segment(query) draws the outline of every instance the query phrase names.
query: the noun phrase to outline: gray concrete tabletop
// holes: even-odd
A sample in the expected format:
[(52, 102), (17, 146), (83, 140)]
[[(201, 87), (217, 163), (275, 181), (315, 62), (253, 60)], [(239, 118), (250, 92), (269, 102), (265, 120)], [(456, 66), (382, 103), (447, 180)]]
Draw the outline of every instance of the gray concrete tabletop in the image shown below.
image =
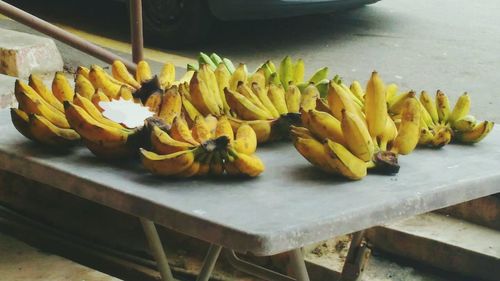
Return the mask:
[(0, 168), (55, 187), (81, 197), (139, 217), (144, 217), (177, 231), (200, 239), (242, 252), (251, 252), (257, 255), (270, 255), (292, 249), (339, 235), (348, 233), (484, 196), (500, 192), (500, 130), (495, 128), (486, 139), (475, 145), (449, 145), (439, 150), (419, 149), (410, 155), (400, 157), (400, 173), (392, 176), (369, 175), (361, 181), (351, 182), (319, 172), (297, 153), (290, 143), (276, 143), (259, 148), (258, 152), (266, 166), (265, 172), (256, 179), (240, 179), (218, 178), (174, 180), (152, 176), (137, 161), (111, 164), (98, 160), (84, 146), (65, 151), (51, 151), (24, 138), (11, 124), (8, 109), (0, 113)]

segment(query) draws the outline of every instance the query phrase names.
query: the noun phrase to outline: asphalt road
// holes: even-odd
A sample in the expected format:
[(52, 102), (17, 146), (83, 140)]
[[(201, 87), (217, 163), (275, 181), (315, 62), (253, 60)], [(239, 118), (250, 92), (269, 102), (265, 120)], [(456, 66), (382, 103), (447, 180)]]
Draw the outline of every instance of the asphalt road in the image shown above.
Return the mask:
[[(452, 96), (452, 100), (465, 91), (470, 92), (473, 102), (473, 112), (480, 118), (500, 122), (500, 96), (495, 87), (500, 76), (500, 6), (496, 0), (469, 1), (465, 0), (418, 0), (384, 0), (375, 4), (347, 12), (287, 19), (262, 21), (219, 22), (207, 41), (182, 50), (161, 50), (194, 59), (198, 51), (215, 51), (238, 62), (248, 63), (251, 69), (267, 59), (278, 61), (286, 54), (305, 59), (308, 74), (323, 66), (329, 66), (332, 74), (338, 74), (348, 81), (354, 79), (366, 81), (372, 70), (377, 70), (387, 82), (395, 82), (404, 89), (425, 90), (432, 92), (440, 89)], [(58, 0), (46, 1), (20, 0), (15, 3), (45, 18), (107, 37), (124, 41), (129, 41), (126, 5), (112, 1), (66, 1)], [(71, 64), (86, 63), (87, 57), (69, 53), (67, 57)]]

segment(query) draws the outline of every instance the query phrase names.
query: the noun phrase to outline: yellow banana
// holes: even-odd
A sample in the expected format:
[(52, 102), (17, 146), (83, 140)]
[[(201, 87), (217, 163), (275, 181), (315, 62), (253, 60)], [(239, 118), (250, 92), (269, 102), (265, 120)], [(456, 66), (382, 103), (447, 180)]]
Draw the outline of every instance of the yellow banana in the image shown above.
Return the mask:
[(89, 69), (86, 67), (82, 66), (78, 66), (76, 71), (76, 75), (78, 75), (78, 74), (82, 75), (86, 78), (89, 79), (89, 75), (90, 69)]
[(396, 115), (401, 114), (402, 109), (404, 106), (406, 99), (415, 96), (415, 92), (414, 91), (410, 91), (405, 93), (396, 95), (390, 100), (388, 102), (388, 112), (392, 114), (392, 115)]
[(230, 80), (229, 81), (229, 89), (233, 91), (236, 91), (238, 84), (241, 80), (244, 83), (248, 82), (247, 81), (247, 74), (245, 70), (245, 65), (243, 64), (239, 64), (239, 65), (235, 70), (231, 76)]
[(420, 135), (418, 143), (418, 145), (428, 145), (432, 144), (432, 143), (435, 138), (434, 131), (432, 130), (430, 130), (426, 127), (422, 127), (420, 130)]
[(464, 132), (459, 132), (455, 134), (456, 139), (460, 142), (465, 143), (476, 143), (480, 141), (489, 134), (492, 129), (494, 126), (494, 122), (488, 121), (484, 121), (477, 123), (472, 130)]
[(464, 94), (460, 96), (455, 105), (448, 119), (448, 122), (453, 125), (455, 121), (469, 114), (470, 110), (471, 102), (469, 95), (465, 92)]
[(273, 140), (277, 138), (273, 131), (273, 127), (277, 120), (278, 119), (268, 120), (259, 120), (245, 121), (230, 117), (228, 117), (228, 121), (229, 120), (233, 129), (233, 131), (237, 131), (242, 124), (246, 124), (250, 125), (255, 132), (257, 137), (257, 143), (264, 143)]
[(148, 97), (144, 104), (144, 106), (150, 108), (148, 109), (156, 114), (154, 115), (158, 115), (162, 102), (162, 98), (163, 96), (159, 93), (161, 92), (155, 92)]
[(211, 69), (209, 65), (205, 64), (203, 64), (200, 68), (198, 72), (198, 79), (203, 80), (206, 84), (208, 88), (209, 92), (210, 95), (215, 102), (217, 106), (218, 110), (218, 112), (222, 112), (223, 110), (223, 103), (221, 98), (217, 80), (215, 75), (213, 71)]
[(221, 114), (221, 109), (218, 105), (214, 98), (214, 95), (206, 82), (199, 77), (198, 72), (193, 75), (189, 86), (191, 99), (192, 104), (204, 115), (213, 114), (211, 115), (220, 116)]
[(38, 95), (48, 103), (61, 112), (64, 112), (64, 108), (62, 103), (56, 98), (52, 92), (52, 91), (47, 88), (42, 80), (38, 75), (32, 74), (29, 77), (29, 85), (32, 89), (38, 93)]
[(294, 85), (289, 85), (287, 90), (285, 93), (285, 99), (288, 111), (288, 112), (293, 113), (299, 113), (301, 101), (301, 95), (300, 91), (298, 87)]
[(386, 101), (388, 101), (390, 100), (398, 94), (398, 86), (396, 84), (392, 83), (388, 85), (387, 84), (386, 91)]
[(182, 98), (182, 109), (185, 115), (187, 115), (187, 116), (191, 122), (194, 122), (197, 116), (202, 116), (202, 115), (192, 104), (189, 100), (183, 97)]
[(392, 145), (391, 151), (397, 154), (401, 154), (406, 155), (413, 151), (419, 141), (420, 133), (420, 119), (421, 109), (419, 103), (415, 97), (410, 97), (412, 98), (407, 98), (403, 107), (401, 117), (401, 122), (398, 130), (398, 134)]
[(146, 61), (142, 60), (137, 63), (137, 67), (135, 75), (135, 80), (142, 84), (152, 79), (153, 77), (151, 69), (149, 65)]
[(290, 82), (293, 82), (294, 73), (293, 64), (292, 60), (290, 56), (286, 56), (281, 62), (280, 64), (279, 71), (279, 76), (282, 86), (286, 91)]
[(185, 142), (176, 140), (172, 138), (169, 134), (161, 129), (157, 126), (154, 126), (151, 132), (151, 144), (154, 152), (163, 155), (172, 153), (180, 151), (192, 149), (193, 145)]
[(229, 113), (230, 109), (229, 105), (228, 105), (225, 97), (224, 90), (225, 88), (229, 88), (229, 83), (231, 76), (226, 66), (222, 63), (220, 63), (214, 72), (218, 84), (219, 94), (220, 95), (223, 105), (223, 111), (227, 114)]
[(190, 150), (179, 151), (177, 152), (165, 155), (159, 155), (153, 152), (140, 148), (142, 162), (145, 168), (149, 170), (153, 174), (164, 176), (174, 176), (183, 172), (191, 166), (195, 160), (195, 158), (198, 154), (202, 152), (201, 148), (197, 148)]
[(431, 142), (432, 146), (435, 147), (441, 147), (446, 145), (450, 142), (452, 137), (452, 133), (451, 129), (447, 126), (442, 125), (438, 125), (433, 129), (434, 133), (434, 137)]
[(191, 132), (194, 139), (199, 143), (203, 143), (207, 141), (211, 138), (211, 134), (210, 129), (207, 124), (204, 117), (202, 116), (197, 116), (195, 119)]
[(280, 115), (284, 115), (288, 113), (288, 110), (285, 98), (285, 94), (284, 90), (282, 86), (277, 86), (273, 84), (270, 84), (269, 87), (268, 92), (268, 96), (270, 100)]
[(247, 84), (251, 86), (255, 83), (257, 84), (259, 88), (264, 89), (266, 86), (267, 85), (265, 76), (264, 71), (263, 69), (258, 69), (253, 75), (252, 74), (248, 80)]
[(44, 144), (51, 145), (70, 145), (80, 140), (80, 136), (74, 130), (70, 129), (59, 128), (53, 124), (41, 115), (33, 114), (29, 114), (29, 121), (30, 131), (33, 137), (38, 141)]
[(110, 99), (99, 89), (98, 88), (92, 97), (91, 102), (96, 106), (94, 107), (98, 108), (102, 113), (103, 109), (99, 104), (101, 102), (110, 102)]
[(239, 153), (233, 149), (231, 147), (228, 152), (233, 159), (232, 161), (235, 167), (244, 175), (252, 177), (256, 177), (264, 171), (265, 167), (261, 160), (257, 156), (253, 155), (248, 155), (243, 153)]
[(290, 127), (290, 132), (293, 140), (294, 137), (299, 137), (307, 139), (310, 138), (315, 139), (315, 138), (310, 131), (310, 130), (305, 127), (300, 127), (292, 125)]
[(164, 121), (168, 124), (172, 124), (174, 118), (180, 115), (182, 111), (182, 98), (178, 91), (177, 86), (173, 86), (167, 90), (163, 96), (160, 107), (158, 117)]
[(448, 123), (448, 119), (450, 115), (450, 109), (449, 100), (445, 93), (439, 90), (438, 90), (436, 94), (436, 101), (437, 109), (439, 120), (442, 124), (444, 124)]
[(198, 160), (199, 157), (197, 157), (190, 166), (183, 171), (177, 174), (176, 173), (176, 177), (183, 178), (187, 178), (195, 176), (199, 173), (200, 168), (201, 164)]
[[(257, 96), (258, 95), (254, 94), (252, 90), (247, 85), (240, 81), (237, 87), (237, 92), (244, 96), (254, 104), (264, 111), (268, 111), (267, 107), (261, 101)], [(270, 111), (269, 114), (271, 114)]]
[(23, 111), (19, 109), (14, 108), (10, 108), (11, 120), (15, 128), (24, 136), (29, 139), (35, 140), (34, 139), (34, 138), (31, 132), (30, 133), (29, 119), (28, 114)]
[(169, 132), (170, 135), (173, 139), (191, 144), (195, 146), (199, 145), (200, 143), (196, 141), (193, 137), (189, 128), (184, 118), (180, 116), (176, 116), (178, 117), (175, 117)]
[(426, 91), (422, 91), (420, 95), (420, 101), (423, 106), (429, 114), (431, 117), (434, 123), (438, 123), (439, 122), (439, 118), (435, 102)]
[(255, 153), (257, 146), (257, 137), (255, 132), (250, 125), (244, 123), (237, 130), (235, 139), (233, 143), (233, 146), (237, 152), (242, 153), (249, 155)]
[(37, 94), (34, 90), (30, 91), (25, 91), (19, 90), (21, 87), (17, 85), (23, 84), (23, 82), (17, 82), (20, 80), (16, 80), (16, 87), (15, 96), (19, 104), (19, 109), (29, 114), (37, 114), (43, 116), (58, 127), (63, 128), (70, 128), (70, 127), (63, 113), (62, 113), (50, 105)]
[(332, 80), (329, 85), (328, 94), (328, 98), (327, 96), (329, 108), (333, 116), (339, 120), (343, 119), (342, 118), (342, 111), (345, 110), (352, 113), (357, 115), (360, 119), (364, 119), (363, 115), (360, 109), (355, 104), (353, 100), (351, 95), (346, 92), (342, 87)]
[(364, 121), (357, 116), (357, 115), (343, 109), (342, 114), (341, 127), (342, 131), (346, 144), (347, 148), (355, 155), (364, 161), (368, 161), (372, 160), (375, 148), (372, 138)]
[(326, 112), (330, 114), (331, 114), (331, 111), (328, 104), (328, 101), (323, 98), (318, 98), (316, 101), (316, 107), (315, 109), (319, 111)]
[(353, 154), (350, 151), (340, 144), (332, 141), (328, 139), (324, 145), (324, 149), (326, 153), (328, 163), (331, 169), (338, 171), (342, 175), (352, 180), (357, 180), (361, 179), (367, 175), (367, 164), (361, 159), (357, 157)]
[(218, 119), (215, 117), (211, 115), (209, 115), (205, 117), (205, 121), (210, 130), (211, 137), (214, 138), (215, 138), (217, 125), (218, 125)]
[(302, 113), (302, 120), (309, 119), (303, 124), (310, 123), (306, 125), (313, 134), (321, 140), (327, 139), (327, 138), (339, 143), (345, 144), (346, 140), (341, 127), (341, 122), (334, 117), (330, 114), (324, 112), (318, 111), (313, 109), (307, 112)]
[(387, 111), (386, 98), (386, 91), (384, 83), (381, 79), (376, 71), (373, 71), (370, 79), (368, 82), (365, 97), (365, 108), (366, 120), (370, 134), (373, 138), (380, 136), (383, 132), (386, 126)]
[(215, 137), (218, 138), (222, 136), (226, 136), (228, 138), (230, 142), (234, 140), (234, 133), (231, 124), (226, 116), (223, 116), (219, 118), (215, 131)]
[(268, 119), (272, 119), (274, 117), (267, 111), (262, 109), (253, 103), (248, 99), (244, 96), (236, 92), (234, 92), (226, 88), (225, 93), (226, 99), (231, 109), (241, 118), (245, 120), (253, 120), (260, 119), (264, 120)]
[(258, 83), (254, 83), (251, 85), (252, 91), (258, 98), (266, 109), (271, 114), (273, 118), (277, 118), (281, 115), (279, 113), (269, 98), (267, 94), (267, 88), (261, 88)]
[(77, 74), (75, 80), (75, 93), (80, 95), (86, 98), (91, 99), (93, 94), (95, 93), (95, 89), (91, 82), (81, 74)]
[(52, 91), (55, 97), (61, 102), (65, 101), (66, 100), (72, 100), (74, 95), (74, 92), (71, 85), (62, 72), (56, 72), (56, 73), (53, 80), (52, 87)]
[(299, 58), (295, 63), (293, 67), (294, 72), (293, 77), (293, 83), (296, 85), (300, 83), (304, 82), (304, 78), (305, 66), (303, 59)]
[(120, 88), (120, 89), (117, 96), (118, 96), (119, 99), (130, 100), (134, 100), (133, 94), (130, 88), (124, 85), (123, 84)]
[(309, 84), (304, 90), (304, 91), (301, 96), (300, 106), (304, 111), (308, 111), (316, 108), (317, 99), (321, 98), (320, 97), (320, 94), (317, 88), (313, 84)]
[(473, 129), (477, 123), (477, 121), (475, 117), (471, 115), (467, 115), (461, 118), (460, 118), (454, 122), (453, 121), (452, 127), (453, 129), (458, 131), (461, 132), (465, 132), (469, 131)]
[(351, 83), (350, 87), (349, 87), (354, 96), (356, 96), (360, 101), (364, 101), (365, 92), (364, 91), (361, 85), (358, 81), (357, 82), (356, 80)]
[(117, 80), (123, 83), (125, 83), (133, 87), (133, 88), (137, 89), (141, 88), (141, 84), (136, 80), (132, 74), (130, 74), (125, 65), (122, 61), (116, 60), (112, 62), (112, 76)]
[(313, 138), (309, 138), (295, 137), (293, 139), (293, 143), (296, 149), (307, 161), (321, 169), (326, 172), (331, 173), (339, 173), (336, 169), (331, 168), (328, 162), (328, 157), (324, 147), (322, 143), (317, 140)]
[(119, 129), (123, 129), (124, 127), (118, 123), (115, 122), (103, 116), (99, 109), (89, 100), (88, 99), (83, 97), (78, 94), (76, 94), (74, 99), (73, 102), (75, 105), (79, 106), (85, 110), (90, 116), (98, 122), (106, 125), (112, 127)]
[(160, 83), (162, 89), (166, 89), (170, 87), (174, 83), (176, 74), (175, 66), (171, 63), (166, 62), (163, 66), (161, 71), (159, 75), (159, 79)]
[(100, 88), (104, 93), (108, 97), (112, 99), (116, 99), (122, 85), (112, 82), (105, 71), (101, 68), (95, 65), (93, 65), (90, 70), (89, 74), (89, 78), (90, 82), (94, 85), (94, 88)]
[(396, 137), (398, 133), (397, 128), (393, 120), (388, 116), (387, 115), (386, 121), (386, 125), (383, 133), (380, 135), (379, 140), (379, 147), (382, 151), (386, 151), (388, 147), (388, 143), (389, 145)]

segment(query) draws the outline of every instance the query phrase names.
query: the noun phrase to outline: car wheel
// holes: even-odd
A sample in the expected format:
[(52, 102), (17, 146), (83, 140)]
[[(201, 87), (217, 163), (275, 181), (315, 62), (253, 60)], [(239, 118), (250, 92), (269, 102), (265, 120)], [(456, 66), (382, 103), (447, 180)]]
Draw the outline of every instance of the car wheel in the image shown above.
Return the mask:
[(213, 21), (213, 17), (205, 0), (143, 0), (143, 16), (144, 34), (147, 41), (164, 46), (171, 47), (179, 47), (202, 41), (207, 36)]

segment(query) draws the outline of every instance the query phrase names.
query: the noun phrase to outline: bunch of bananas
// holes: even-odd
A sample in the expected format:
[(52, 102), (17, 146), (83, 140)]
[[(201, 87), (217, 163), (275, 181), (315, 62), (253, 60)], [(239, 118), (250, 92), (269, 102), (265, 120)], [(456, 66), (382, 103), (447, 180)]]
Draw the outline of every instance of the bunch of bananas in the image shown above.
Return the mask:
[(225, 173), (231, 175), (242, 175), (254, 177), (263, 172), (264, 166), (261, 160), (254, 154), (257, 146), (256, 134), (248, 124), (244, 124), (238, 128), (235, 134), (227, 117), (223, 116), (218, 119), (211, 115), (204, 117), (200, 115), (195, 118), (193, 126), (190, 130), (184, 117), (178, 116), (174, 119), (171, 128), (167, 131), (153, 125), (151, 132), (151, 151), (141, 148), (142, 163), (151, 173), (163, 176), (188, 177), (211, 175), (219, 176)]
[[(453, 141), (467, 144), (479, 142), (492, 130), (494, 123), (490, 121), (477, 121), (475, 117), (470, 114), (471, 100), (469, 95), (465, 93), (459, 97), (453, 109), (450, 106), (449, 97), (443, 92), (438, 89), (434, 100), (426, 91), (422, 91), (419, 98), (419, 102), (421, 110), (421, 131), (418, 145), (434, 147), (441, 147)], [(401, 118), (401, 112), (402, 106), (408, 97), (415, 97), (415, 92), (410, 92), (401, 94), (397, 94), (394, 90), (389, 100), (389, 112), (397, 124)]]
[(392, 86), (386, 86), (377, 73), (373, 72), (367, 84), (365, 93), (358, 82), (353, 82), (349, 88), (340, 81), (330, 81), (328, 92), (327, 101), (320, 101), (323, 106), (307, 111), (303, 109), (301, 117), (304, 127), (292, 127), (291, 132), (294, 145), (298, 151), (302, 155), (312, 164), (327, 172), (341, 175), (352, 180), (358, 180), (366, 176), (368, 167), (384, 173), (395, 173), (399, 171), (399, 166), (397, 162), (397, 154), (409, 154), (417, 146), (420, 130), (420, 108), (415, 98), (410, 98), (405, 101), (401, 114), (401, 121), (398, 128), (388, 114), (386, 100), (387, 91), (391, 90)]

